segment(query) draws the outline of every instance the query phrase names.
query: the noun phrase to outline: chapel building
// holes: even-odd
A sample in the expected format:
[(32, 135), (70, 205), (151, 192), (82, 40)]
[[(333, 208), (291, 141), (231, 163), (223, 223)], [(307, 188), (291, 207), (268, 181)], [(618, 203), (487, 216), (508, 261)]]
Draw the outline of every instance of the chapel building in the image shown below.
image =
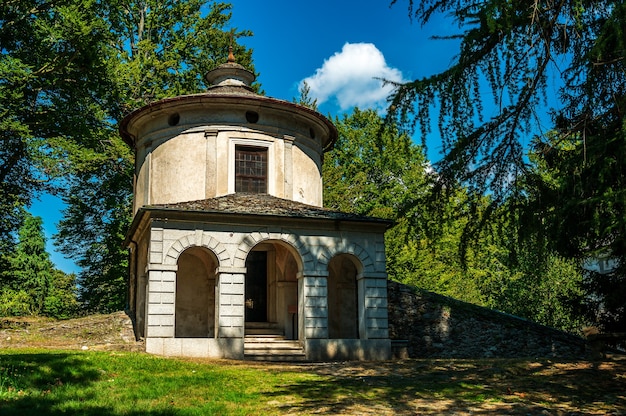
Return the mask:
[(205, 75), (210, 86), (205, 93), (163, 99), (137, 109), (122, 120), (119, 133), (135, 151), (134, 216), (127, 239), (130, 254), (129, 309), (138, 339), (145, 339), (146, 351), (157, 355), (274, 360), (378, 360), (391, 358), (387, 309), (387, 282), (384, 235), (391, 222), (322, 208), (322, 158), (337, 140), (337, 130), (327, 118), (304, 106), (256, 94), (251, 87), (255, 76), (229, 56), (229, 61)]

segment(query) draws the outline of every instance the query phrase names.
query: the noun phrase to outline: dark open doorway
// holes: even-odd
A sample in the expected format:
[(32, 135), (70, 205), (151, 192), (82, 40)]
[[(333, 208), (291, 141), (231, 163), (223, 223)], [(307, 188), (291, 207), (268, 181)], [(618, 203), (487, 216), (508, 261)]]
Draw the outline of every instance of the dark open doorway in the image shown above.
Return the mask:
[(246, 322), (267, 322), (267, 251), (251, 251), (246, 260), (246, 265), (247, 271), (245, 281), (245, 318)]

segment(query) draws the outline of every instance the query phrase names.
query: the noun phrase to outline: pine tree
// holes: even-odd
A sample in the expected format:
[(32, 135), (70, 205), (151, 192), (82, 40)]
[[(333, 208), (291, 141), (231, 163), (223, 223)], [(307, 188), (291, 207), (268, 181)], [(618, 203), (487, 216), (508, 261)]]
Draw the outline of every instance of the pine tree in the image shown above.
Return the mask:
[[(436, 111), (445, 154), (435, 168), (442, 178), (441, 190), (452, 189), (458, 184), (466, 185), (476, 196), (491, 195), (489, 212), (507, 215), (505, 234), (516, 235), (517, 241), (510, 246), (513, 252), (522, 239), (535, 244), (537, 254), (546, 246), (549, 250), (535, 260), (542, 262), (539, 269), (547, 267), (552, 251), (568, 260), (576, 259), (579, 264), (602, 252), (616, 260), (617, 267), (612, 273), (590, 277), (588, 299), (599, 298), (603, 308), (598, 324), (609, 330), (626, 330), (626, 313), (623, 298), (626, 288), (626, 220), (623, 214), (626, 203), (626, 172), (624, 168), (626, 135), (624, 112), (626, 104), (626, 4), (621, 1), (524, 1), (408, 0), (409, 16), (424, 25), (440, 14), (452, 17), (459, 32), (442, 36), (460, 43), (459, 55), (446, 71), (404, 84), (396, 84), (388, 116), (409, 127), (419, 127), (424, 138), (430, 131), (432, 111)], [(535, 172), (533, 162), (528, 156), (533, 136), (538, 138), (537, 157), (553, 164), (553, 183), (547, 184)], [(490, 222), (473, 216), (464, 240), (469, 241), (475, 229)], [(562, 149), (561, 143), (575, 144), (571, 149)], [(474, 206), (468, 213), (478, 213)], [(392, 5), (402, 0), (391, 0)]]
[(51, 291), (54, 271), (54, 267), (46, 250), (46, 241), (43, 229), (43, 220), (26, 213), (24, 224), (19, 231), (19, 238), (14, 255), (9, 258), (10, 269), (5, 273), (4, 279), (6, 283), (5, 289), (9, 290), (16, 298), (22, 299), (21, 304), (14, 312), (20, 314), (31, 314), (38, 315), (43, 312), (46, 299)]

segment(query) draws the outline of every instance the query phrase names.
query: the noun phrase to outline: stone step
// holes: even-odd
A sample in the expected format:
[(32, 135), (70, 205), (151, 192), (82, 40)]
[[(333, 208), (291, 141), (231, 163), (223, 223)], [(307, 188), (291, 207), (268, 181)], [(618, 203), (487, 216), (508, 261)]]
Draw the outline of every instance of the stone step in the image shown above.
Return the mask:
[(246, 322), (245, 325), (246, 329), (249, 328), (278, 328), (278, 323), (274, 322)]
[(285, 355), (276, 354), (272, 355), (266, 355), (246, 354), (244, 357), (245, 360), (254, 361), (282, 362), (306, 362), (306, 356), (303, 352), (301, 355), (297, 355), (293, 354)]
[(269, 342), (265, 340), (253, 341), (249, 342), (246, 338), (244, 345), (245, 350), (284, 350), (301, 351), (302, 349), (301, 345), (298, 342), (285, 340), (273, 341)]
[(245, 342), (247, 343), (264, 342), (262, 343), (277, 341), (288, 341), (293, 342), (293, 340), (289, 340), (285, 339), (284, 335), (260, 334), (254, 334), (250, 335), (245, 335)]
[(278, 327), (278, 324), (274, 322), (246, 322), (245, 327), (245, 336), (284, 336), (284, 331)]
[(246, 336), (250, 335), (255, 336), (284, 336), (284, 331), (278, 328), (250, 328), (246, 327), (245, 330), (245, 334)]
[(260, 337), (246, 337), (244, 344), (244, 358), (248, 360), (261, 361), (306, 361), (306, 356), (304, 350), (298, 341), (279, 339), (271, 339)]

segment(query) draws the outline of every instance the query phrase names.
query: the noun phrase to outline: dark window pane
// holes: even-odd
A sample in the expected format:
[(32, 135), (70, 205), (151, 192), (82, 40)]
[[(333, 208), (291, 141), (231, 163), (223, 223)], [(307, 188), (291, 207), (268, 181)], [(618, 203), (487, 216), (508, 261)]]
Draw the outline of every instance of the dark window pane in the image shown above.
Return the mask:
[(267, 149), (245, 146), (236, 146), (235, 165), (235, 192), (267, 193)]

